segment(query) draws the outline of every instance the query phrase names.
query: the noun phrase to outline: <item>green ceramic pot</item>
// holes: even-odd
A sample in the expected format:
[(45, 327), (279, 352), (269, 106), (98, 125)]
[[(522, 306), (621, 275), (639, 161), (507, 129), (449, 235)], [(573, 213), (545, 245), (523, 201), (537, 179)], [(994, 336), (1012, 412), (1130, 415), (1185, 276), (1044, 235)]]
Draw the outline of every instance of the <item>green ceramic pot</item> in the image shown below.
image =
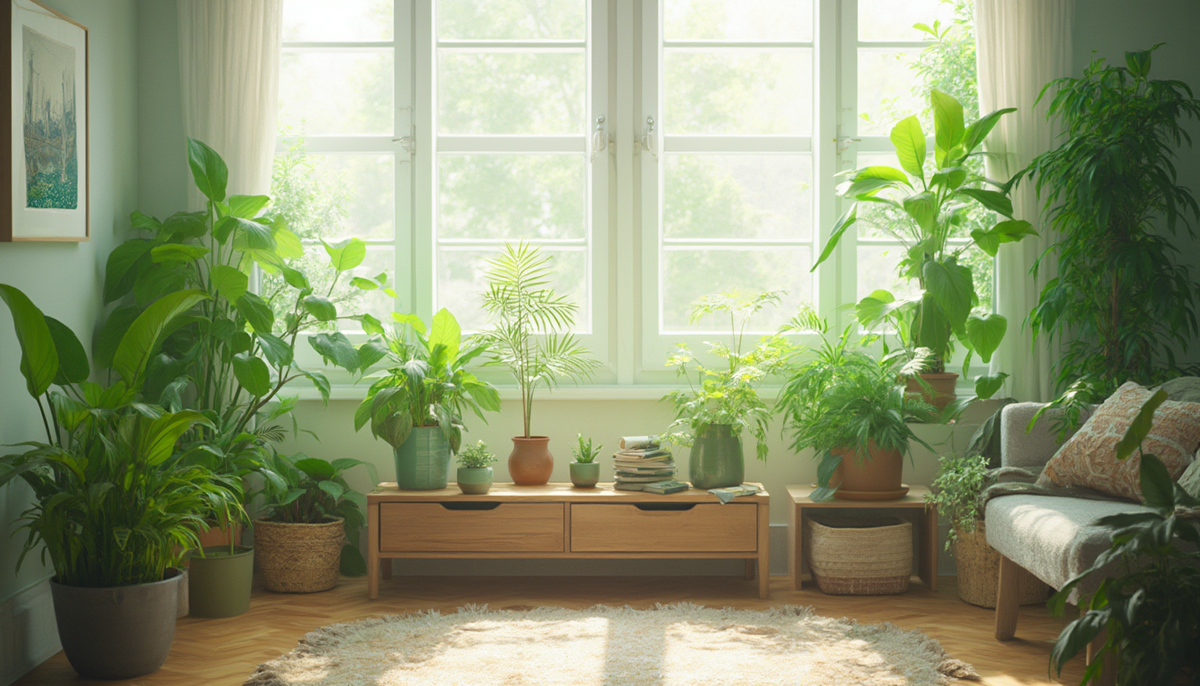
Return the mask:
[(208, 618), (233, 617), (244, 613), (249, 609), (253, 574), (254, 552), (253, 548), (239, 546), (234, 548), (234, 553), (230, 554), (228, 546), (204, 548), (204, 557), (195, 554), (190, 558), (188, 587), (190, 614), (197, 617)]
[(728, 487), (742, 484), (744, 479), (744, 459), (742, 442), (740, 436), (734, 435), (730, 425), (709, 425), (695, 437), (689, 458), (689, 478), (694, 488), (705, 489)]
[(395, 450), (396, 481), (400, 490), (433, 490), (447, 488), (452, 450), (440, 427), (414, 427), (409, 436), (401, 446)]
[(571, 482), (576, 488), (594, 488), (599, 480), (599, 463), (593, 462), (587, 463), (573, 462), (569, 464)]
[(457, 472), (457, 484), (464, 495), (484, 495), (489, 491), (494, 479), (493, 468), (489, 467), (458, 467)]

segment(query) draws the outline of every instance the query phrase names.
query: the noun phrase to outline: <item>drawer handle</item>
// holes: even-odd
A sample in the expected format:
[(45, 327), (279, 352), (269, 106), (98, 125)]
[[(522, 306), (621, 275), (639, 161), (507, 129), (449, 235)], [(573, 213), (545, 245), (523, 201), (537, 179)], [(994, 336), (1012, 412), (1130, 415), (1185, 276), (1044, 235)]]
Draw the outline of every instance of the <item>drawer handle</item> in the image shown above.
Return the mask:
[(641, 511), (687, 511), (693, 509), (697, 503), (635, 503), (634, 506)]
[(468, 501), (466, 502), (443, 502), (439, 503), (445, 510), (460, 511), (488, 511), (493, 510), (499, 507), (501, 503), (497, 502), (474, 502)]

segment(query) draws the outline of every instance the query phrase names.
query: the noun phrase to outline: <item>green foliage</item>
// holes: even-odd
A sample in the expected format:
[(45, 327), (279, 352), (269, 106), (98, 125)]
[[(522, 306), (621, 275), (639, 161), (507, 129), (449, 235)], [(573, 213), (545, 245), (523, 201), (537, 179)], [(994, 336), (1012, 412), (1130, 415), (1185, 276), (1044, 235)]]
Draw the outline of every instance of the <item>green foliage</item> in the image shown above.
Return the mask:
[(949, 551), (959, 531), (974, 531), (978, 522), (983, 520), (984, 514), (978, 500), (989, 483), (987, 456), (982, 455), (964, 456), (947, 455), (940, 458), (940, 467), (933, 483), (934, 492), (926, 496), (926, 502), (935, 505), (940, 513), (948, 519), (951, 525), (945, 548)]
[(763, 336), (752, 350), (743, 352), (745, 330), (751, 317), (762, 310), (779, 302), (783, 292), (772, 291), (748, 295), (733, 292), (704, 296), (693, 305), (692, 322), (711, 315), (729, 318), (730, 342), (705, 342), (710, 354), (726, 362), (722, 367), (710, 367), (696, 358), (686, 344), (679, 344), (666, 365), (675, 368), (679, 377), (687, 381), (688, 389), (669, 392), (663, 399), (672, 403), (677, 414), (665, 439), (680, 445), (690, 446), (695, 437), (714, 425), (730, 425), (733, 435), (740, 436), (743, 430), (749, 430), (757, 442), (756, 452), (758, 459), (765, 460), (768, 454), (766, 432), (772, 413), (759, 396), (757, 389), (769, 375), (782, 368), (793, 347), (784, 336)]
[(1041, 95), (1053, 94), (1049, 112), (1067, 131), (1060, 147), (1037, 157), (1027, 169), (1048, 209), (1057, 242), (1047, 254), (1057, 263), (1058, 275), (1046, 284), (1028, 321), (1034, 333), (1063, 343), (1055, 380), (1062, 395), (1054, 405), (1069, 404), (1068, 394), (1096, 403), (1128, 380), (1151, 386), (1179, 373), (1174, 354), (1188, 349), (1200, 333), (1196, 310), (1200, 288), (1171, 239), (1183, 231), (1193, 240), (1196, 235), (1192, 223), (1200, 214), (1191, 191), (1178, 184), (1175, 165), (1176, 149), (1192, 142), (1183, 122), (1200, 118), (1200, 104), (1186, 83), (1148, 78), (1154, 46), (1150, 50), (1126, 53), (1127, 66), (1113, 66), (1098, 58), (1080, 76), (1051, 81)]
[(530, 425), (534, 395), (538, 387), (554, 388), (559, 378), (567, 378), (577, 382), (591, 377), (599, 364), (573, 334), (559, 332), (570, 326), (578, 309), (577, 305), (564, 296), (557, 295), (548, 285), (552, 272), (549, 255), (542, 255), (537, 247), (522, 243), (515, 246), (506, 243), (502, 256), (490, 261), (486, 276), (489, 286), (482, 303), (494, 322), (492, 328), (481, 334), (481, 339), (489, 348), (493, 361), (508, 366), (521, 392), (524, 437), (531, 437)]
[[(156, 406), (140, 402), (123, 377), (107, 388), (86, 380), (88, 365), (81, 343), (70, 329), (44, 314), (17, 288), (0, 284), (0, 295), (10, 307), (23, 357), (21, 365), (44, 421), (46, 442), (25, 442), (26, 452), (0, 456), (0, 487), (19, 476), (32, 488), (36, 501), (20, 516), (28, 533), (18, 567), (30, 551), (42, 545), (43, 560), (48, 557), (61, 584), (89, 587), (123, 586), (162, 580), (165, 568), (179, 565), (181, 551), (197, 548), (206, 513), (219, 513), (226, 521), (245, 520), (240, 480), (215, 474), (175, 448), (180, 438), (197, 426), (212, 426), (204, 415), (190, 411), (168, 413)], [(179, 306), (143, 311), (120, 341), (121, 349), (140, 351), (130, 357), (129, 378), (141, 378), (147, 361), (158, 349), (157, 335), (146, 338), (145, 332), (170, 328), (182, 317)]]
[(901, 342), (905, 349), (928, 348), (934, 354), (930, 371), (941, 371), (953, 348), (955, 339), (968, 350), (963, 365), (965, 375), (974, 353), (987, 363), (1005, 334), (1006, 321), (999, 315), (972, 312), (980, 302), (971, 269), (959, 261), (971, 245), (951, 243), (955, 228), (963, 224), (971, 207), (981, 208), (1007, 218), (970, 233), (974, 246), (994, 257), (1000, 244), (1019, 241), (1035, 232), (1028, 222), (1013, 219), (1008, 184), (998, 184), (975, 174), (966, 166), (1001, 117), (1013, 109), (998, 110), (966, 125), (963, 106), (953, 97), (935, 89), (929, 95), (935, 124), (934, 169), (925, 174), (926, 137), (915, 114), (896, 123), (891, 135), (902, 169), (873, 165), (849, 172), (848, 179), (839, 188), (839, 195), (853, 202), (840, 218), (813, 269), (829, 257), (862, 210), (879, 204), (892, 209), (891, 220), (878, 228), (904, 245), (905, 253), (899, 264), (899, 276), (917, 282), (920, 294), (900, 302), (888, 291), (877, 291), (856, 309), (864, 326), (877, 325), (886, 315), (902, 321)]
[(344, 478), (344, 472), (357, 466), (366, 466), (371, 483), (378, 483), (378, 476), (373, 464), (350, 458), (335, 459), (331, 462), (309, 457), (300, 452), (292, 457), (273, 453), (267, 456), (260, 471), (263, 478), (263, 488), (254, 495), (261, 494), (268, 519), (278, 523), (324, 523), (335, 517), (345, 520), (346, 544), (341, 555), (341, 570), (343, 574), (353, 576), (366, 574), (366, 566), (359, 544), (359, 531), (365, 524), (366, 496), (353, 490)]
[(483, 411), (500, 411), (500, 400), (496, 389), (467, 370), (468, 364), (488, 351), (488, 341), (476, 336), (462, 338), (459, 323), (448, 310), (443, 309), (435, 314), (428, 332), (424, 323), (415, 315), (392, 314), (398, 326), (383, 336), (383, 345), (378, 352), (394, 366), (379, 374), (355, 414), (356, 432), (369, 422), (373, 435), (398, 448), (409, 436), (413, 427), (439, 427), (454, 451), (460, 446), (464, 410), (469, 409), (486, 422)]
[(469, 446), (458, 455), (458, 462), (460, 467), (467, 468), (484, 468), (498, 461), (494, 454), (488, 448), (486, 444), (482, 441), (478, 441), (473, 445)]
[(784, 327), (784, 331), (817, 331), (823, 342), (810, 361), (787, 368), (787, 379), (776, 402), (776, 411), (783, 413), (785, 429), (791, 429), (793, 452), (812, 448), (818, 461), (818, 489), (813, 492), (814, 501), (831, 497), (830, 479), (842, 458), (833, 451), (853, 451), (857, 460), (868, 460), (871, 444), (885, 450), (898, 450), (911, 456), (910, 445), (913, 440), (933, 450), (913, 433), (907, 422), (932, 420), (933, 408), (918, 397), (910, 397), (900, 384), (901, 370), (897, 366), (900, 356), (892, 355), (879, 360), (860, 350), (852, 349), (850, 343), (851, 325), (833, 342), (827, 336), (827, 324), (810, 310), (803, 310)]
[(585, 439), (582, 434), (577, 434), (577, 443), (573, 450), (573, 455), (577, 463), (591, 463), (595, 461), (603, 447), (603, 445), (593, 447), (593, 442), (590, 437)]
[[(1117, 458), (1126, 460), (1136, 449), (1140, 457), (1140, 480), (1144, 504), (1153, 511), (1110, 515), (1094, 523), (1112, 532), (1112, 547), (1097, 557), (1092, 566), (1069, 581), (1049, 600), (1052, 611), (1061, 615), (1070, 594), (1086, 581), (1103, 576), (1096, 590), (1079, 603), (1086, 613), (1069, 624), (1055, 641), (1050, 664), (1060, 675), (1063, 666), (1104, 631), (1104, 641), (1098, 655), (1111, 654), (1117, 667), (1116, 684), (1197, 683), (1200, 679), (1200, 652), (1195, 650), (1196, 637), (1200, 634), (1200, 514), (1200, 501), (1183, 491), (1156, 457), (1142, 452), (1141, 445), (1151, 428), (1153, 411), (1167, 396), (1159, 390), (1145, 405), (1124, 436)], [(1097, 658), (1087, 667), (1082, 684), (1098, 677), (1105, 660)], [(1115, 563), (1119, 568), (1115, 575), (1106, 568)]]

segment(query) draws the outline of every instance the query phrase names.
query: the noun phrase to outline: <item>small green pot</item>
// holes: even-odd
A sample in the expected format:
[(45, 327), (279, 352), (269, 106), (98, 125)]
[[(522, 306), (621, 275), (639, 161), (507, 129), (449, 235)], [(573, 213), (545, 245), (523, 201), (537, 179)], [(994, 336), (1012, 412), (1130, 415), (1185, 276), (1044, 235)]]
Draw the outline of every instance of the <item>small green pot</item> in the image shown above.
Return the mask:
[(690, 453), (689, 466), (689, 477), (693, 487), (699, 489), (723, 488), (742, 484), (744, 479), (744, 458), (742, 442), (740, 436), (734, 435), (730, 425), (721, 424), (708, 426), (695, 437)]
[(599, 480), (599, 463), (593, 462), (587, 463), (573, 462), (569, 464), (571, 482), (576, 488), (594, 488)]
[(204, 556), (192, 555), (189, 564), (189, 584), (188, 588), (190, 612), (192, 616), (206, 618), (218, 618), (238, 616), (249, 610), (253, 572), (254, 554), (253, 548), (237, 546), (231, 555), (228, 546), (204, 548)]
[(457, 470), (457, 484), (464, 495), (483, 495), (488, 492), (493, 482), (494, 477), (493, 468), (489, 467), (478, 467), (474, 468), (460, 467)]
[(396, 479), (399, 490), (433, 490), (447, 488), (452, 449), (439, 427), (414, 427), (405, 442), (395, 450)]

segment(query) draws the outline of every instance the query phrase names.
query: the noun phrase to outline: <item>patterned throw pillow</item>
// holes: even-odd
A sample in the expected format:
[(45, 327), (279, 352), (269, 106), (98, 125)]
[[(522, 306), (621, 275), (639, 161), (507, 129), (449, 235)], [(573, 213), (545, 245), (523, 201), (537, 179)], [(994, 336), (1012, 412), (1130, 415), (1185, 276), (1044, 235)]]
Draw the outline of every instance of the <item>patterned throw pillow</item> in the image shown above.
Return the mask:
[[(1058, 451), (1048, 463), (1038, 481), (1039, 485), (1081, 486), (1137, 501), (1142, 501), (1139, 479), (1140, 459), (1136, 453), (1124, 461), (1116, 460), (1116, 447), (1142, 406), (1153, 394), (1132, 381), (1119, 388)], [(1166, 467), (1172, 479), (1178, 479), (1192, 461), (1200, 442), (1200, 403), (1166, 401), (1156, 410), (1151, 431), (1143, 443), (1145, 452), (1155, 455)]]

